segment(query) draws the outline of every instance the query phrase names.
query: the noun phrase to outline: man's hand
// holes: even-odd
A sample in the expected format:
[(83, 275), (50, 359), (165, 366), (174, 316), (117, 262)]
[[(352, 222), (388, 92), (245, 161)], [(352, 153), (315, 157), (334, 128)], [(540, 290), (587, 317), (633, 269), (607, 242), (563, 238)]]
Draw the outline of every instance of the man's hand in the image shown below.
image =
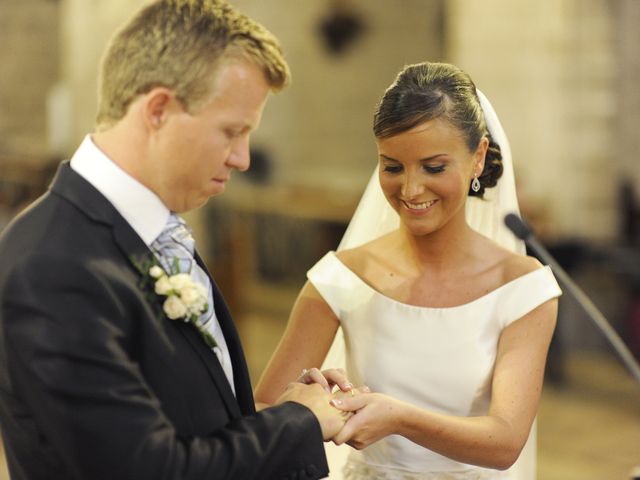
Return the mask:
[(310, 409), (318, 419), (322, 430), (323, 438), (326, 441), (330, 440), (341, 430), (350, 414), (337, 409), (331, 404), (332, 396), (320, 384), (316, 383), (309, 385), (294, 382), (289, 384), (281, 396), (276, 400), (276, 404), (280, 404), (289, 401), (300, 403)]

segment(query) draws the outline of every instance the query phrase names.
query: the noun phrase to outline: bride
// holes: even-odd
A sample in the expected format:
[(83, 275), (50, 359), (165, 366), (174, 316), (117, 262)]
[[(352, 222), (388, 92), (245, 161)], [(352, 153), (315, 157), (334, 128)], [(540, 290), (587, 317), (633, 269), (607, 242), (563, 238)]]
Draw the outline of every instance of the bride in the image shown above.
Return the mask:
[(308, 272), (308, 281), (297, 298), (285, 333), (257, 387), (256, 401), (271, 403), (303, 367), (322, 365), (333, 342), (332, 354), (344, 348), (348, 378), (355, 384), (369, 387), (335, 399), (338, 408), (354, 413), (333, 442), (353, 446), (343, 471), (346, 479), (449, 479), (507, 478), (522, 480), (535, 478), (534, 447), (530, 439), (540, 397), (547, 351), (556, 320), (557, 298), (561, 292), (549, 268), (522, 254), (524, 249), (501, 224), (505, 213), (518, 210), (508, 142), (494, 111), (466, 73), (450, 64), (422, 63), (406, 67), (386, 91), (374, 115), (374, 132), (379, 154), (377, 178), (372, 179), (338, 252), (330, 252)]

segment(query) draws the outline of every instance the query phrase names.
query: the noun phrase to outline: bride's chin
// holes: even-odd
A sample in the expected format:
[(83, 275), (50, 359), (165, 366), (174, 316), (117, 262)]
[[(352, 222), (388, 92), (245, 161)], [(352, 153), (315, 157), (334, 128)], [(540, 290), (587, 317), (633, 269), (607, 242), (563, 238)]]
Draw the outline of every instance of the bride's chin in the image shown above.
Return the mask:
[(417, 224), (419, 222), (408, 222), (402, 221), (403, 229), (412, 236), (417, 237), (422, 237), (427, 236), (434, 232), (438, 228), (436, 228), (431, 225)]

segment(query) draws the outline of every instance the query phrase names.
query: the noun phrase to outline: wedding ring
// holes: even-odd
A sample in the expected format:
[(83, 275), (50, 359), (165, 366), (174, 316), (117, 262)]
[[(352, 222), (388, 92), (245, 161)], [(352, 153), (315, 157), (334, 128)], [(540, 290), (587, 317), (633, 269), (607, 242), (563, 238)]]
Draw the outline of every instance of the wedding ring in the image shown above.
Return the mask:
[(352, 390), (351, 388), (350, 393), (352, 397), (355, 396), (355, 393), (353, 389)]

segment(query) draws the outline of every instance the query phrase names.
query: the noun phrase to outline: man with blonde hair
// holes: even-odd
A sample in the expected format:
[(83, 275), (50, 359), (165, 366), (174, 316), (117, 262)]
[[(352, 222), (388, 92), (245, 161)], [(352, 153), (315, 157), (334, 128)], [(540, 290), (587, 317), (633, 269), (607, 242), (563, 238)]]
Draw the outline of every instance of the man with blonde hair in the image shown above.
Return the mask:
[[(264, 28), (220, 0), (156, 0), (144, 7), (113, 37), (101, 64), (97, 129), (86, 137), (70, 161), (63, 163), (49, 191), (6, 228), (0, 240), (0, 420), (12, 479), (63, 479), (104, 480), (322, 478), (328, 473), (322, 442), (333, 437), (345, 422), (341, 413), (330, 404), (330, 395), (319, 385), (291, 384), (273, 407), (256, 412), (250, 382), (239, 339), (222, 296), (193, 247), (192, 237), (178, 214), (199, 207), (210, 197), (223, 192), (233, 170), (244, 171), (249, 167), (249, 134), (257, 127), (269, 92), (283, 89), (290, 76), (276, 39)], [(331, 383), (344, 382), (339, 373), (329, 373)]]

